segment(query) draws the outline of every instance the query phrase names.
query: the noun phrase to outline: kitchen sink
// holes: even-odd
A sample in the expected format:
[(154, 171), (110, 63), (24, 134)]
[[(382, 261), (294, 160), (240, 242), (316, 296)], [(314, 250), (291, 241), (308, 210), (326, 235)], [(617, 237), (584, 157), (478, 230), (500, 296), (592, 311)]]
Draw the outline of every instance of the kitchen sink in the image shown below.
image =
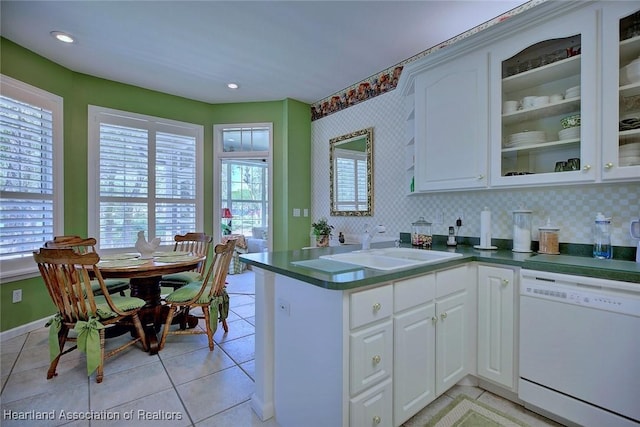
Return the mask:
[(323, 255), (319, 258), (338, 261), (358, 265), (364, 267), (380, 270), (393, 270), (442, 262), (458, 257), (462, 257), (462, 254), (450, 252), (426, 250), (406, 248), (386, 248), (382, 249), (362, 250), (330, 255)]

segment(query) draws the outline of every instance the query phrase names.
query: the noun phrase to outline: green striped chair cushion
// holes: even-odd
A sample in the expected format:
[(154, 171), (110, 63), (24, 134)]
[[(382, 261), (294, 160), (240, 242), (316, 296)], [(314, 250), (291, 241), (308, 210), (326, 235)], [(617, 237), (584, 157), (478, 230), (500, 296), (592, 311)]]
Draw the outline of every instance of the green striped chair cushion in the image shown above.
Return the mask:
[[(103, 279), (106, 286), (110, 294), (119, 292), (125, 290), (129, 288), (129, 281), (126, 279), (121, 279), (114, 278), (110, 279)], [(91, 287), (95, 295), (99, 295), (103, 293), (100, 286), (98, 280), (95, 279), (90, 281)]]
[[(169, 294), (165, 299), (168, 303), (179, 303), (186, 302), (194, 298), (200, 290), (202, 286), (202, 281), (195, 281), (197, 282), (192, 282), (187, 285), (180, 288)], [(208, 285), (205, 289), (200, 297), (195, 303), (202, 304), (207, 304), (210, 302), (209, 295), (211, 285)]]
[[(140, 308), (145, 305), (145, 301), (139, 298), (132, 297), (110, 296), (115, 306), (121, 311), (128, 311)], [(102, 319), (107, 319), (113, 317), (117, 317), (117, 314), (110, 309), (110, 307), (103, 296), (96, 296), (95, 301), (96, 301), (97, 315)]]
[(182, 272), (164, 275), (162, 276), (161, 283), (166, 281), (167, 282), (182, 282), (186, 284), (203, 279), (201, 274), (197, 272), (193, 271), (188, 271), (186, 272)]

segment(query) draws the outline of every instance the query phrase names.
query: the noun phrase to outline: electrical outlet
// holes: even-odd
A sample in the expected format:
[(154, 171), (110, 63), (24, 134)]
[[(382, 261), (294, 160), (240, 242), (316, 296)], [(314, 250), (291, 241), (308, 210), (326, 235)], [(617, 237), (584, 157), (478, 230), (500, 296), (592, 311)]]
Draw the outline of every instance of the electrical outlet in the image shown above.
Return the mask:
[(16, 289), (14, 290), (13, 291), (12, 298), (12, 302), (15, 303), (21, 302), (22, 300), (22, 290), (20, 289)]

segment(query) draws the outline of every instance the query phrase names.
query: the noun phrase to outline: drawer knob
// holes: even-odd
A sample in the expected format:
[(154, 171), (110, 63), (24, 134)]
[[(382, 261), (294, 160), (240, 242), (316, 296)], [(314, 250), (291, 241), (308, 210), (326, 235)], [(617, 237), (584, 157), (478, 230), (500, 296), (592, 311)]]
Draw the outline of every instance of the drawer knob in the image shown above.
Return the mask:
[(605, 169), (611, 169), (614, 165), (613, 163), (609, 162), (604, 165)]
[(381, 304), (380, 303), (377, 303), (373, 304), (373, 310), (374, 312), (378, 312), (381, 308)]
[(380, 424), (381, 420), (381, 417), (379, 416), (374, 416), (373, 419), (374, 424)]
[(381, 357), (379, 355), (375, 355), (372, 359), (373, 363), (375, 364), (379, 364), (381, 360)]
[(441, 319), (443, 320), (447, 318), (447, 313), (445, 312), (441, 314)]

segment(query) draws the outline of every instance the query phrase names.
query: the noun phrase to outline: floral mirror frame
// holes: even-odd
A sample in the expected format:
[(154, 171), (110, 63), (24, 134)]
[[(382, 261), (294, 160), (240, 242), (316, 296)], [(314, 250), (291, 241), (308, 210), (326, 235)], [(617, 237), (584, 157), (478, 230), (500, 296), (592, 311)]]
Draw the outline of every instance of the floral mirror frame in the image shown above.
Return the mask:
[(373, 128), (371, 127), (333, 138), (330, 141), (330, 216), (373, 216)]

